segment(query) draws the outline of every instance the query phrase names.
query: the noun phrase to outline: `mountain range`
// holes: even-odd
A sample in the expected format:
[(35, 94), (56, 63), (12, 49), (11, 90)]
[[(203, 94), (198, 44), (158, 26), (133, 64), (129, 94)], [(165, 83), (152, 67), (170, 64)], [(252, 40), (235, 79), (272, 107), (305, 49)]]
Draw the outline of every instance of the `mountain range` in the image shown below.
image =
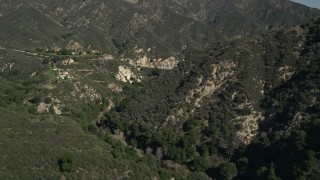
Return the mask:
[(78, 179), (302, 179), (316, 179), (320, 177), (320, 147), (316, 138), (319, 134), (319, 88), (320, 10), (314, 9), (285, 0), (125, 0), (13, 0), (1, 0), (0, 5), (0, 105), (0, 145), (0, 179)]

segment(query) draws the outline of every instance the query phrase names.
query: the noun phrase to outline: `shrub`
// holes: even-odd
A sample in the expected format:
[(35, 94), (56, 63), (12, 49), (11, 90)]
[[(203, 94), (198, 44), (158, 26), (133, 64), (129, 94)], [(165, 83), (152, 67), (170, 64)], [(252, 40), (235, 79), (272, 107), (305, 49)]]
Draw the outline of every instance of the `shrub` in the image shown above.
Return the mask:
[(60, 172), (67, 172), (69, 173), (74, 171), (75, 167), (75, 162), (74, 157), (69, 154), (64, 154), (58, 161), (59, 169), (60, 167)]
[(51, 97), (46, 97), (44, 100), (45, 103), (47, 104), (51, 104), (52, 100)]
[(36, 96), (32, 98), (29, 102), (31, 102), (33, 104), (39, 104), (41, 102), (41, 98), (38, 96)]
[(230, 162), (226, 162), (226, 163), (221, 164), (219, 173), (222, 179), (232, 179), (237, 176), (238, 172), (237, 168), (235, 164)]

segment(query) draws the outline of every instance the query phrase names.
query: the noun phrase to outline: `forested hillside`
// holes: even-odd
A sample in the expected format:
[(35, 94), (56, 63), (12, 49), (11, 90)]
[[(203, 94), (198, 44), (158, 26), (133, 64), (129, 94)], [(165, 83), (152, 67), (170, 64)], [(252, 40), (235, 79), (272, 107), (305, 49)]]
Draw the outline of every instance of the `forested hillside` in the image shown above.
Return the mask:
[(150, 0), (122, 0), (118, 1), (108, 0), (87, 0), (81, 1), (71, 0), (67, 1), (61, 0), (53, 1), (43, 0), (17, 1), (3, 0), (0, 4), (0, 24), (2, 28), (0, 35), (1, 45), (24, 50), (32, 50), (39, 48), (51, 47), (56, 49), (64, 47), (73, 49), (97, 51), (136, 60), (140, 59), (135, 50), (142, 49), (144, 54), (152, 60), (161, 58), (165, 59), (172, 56), (179, 60), (184, 55), (180, 52), (186, 49), (194, 50), (203, 48), (205, 44), (232, 38), (261, 33), (279, 28), (298, 24), (313, 17), (320, 15), (320, 11), (292, 3), (287, 0), (265, 0), (261, 1), (253, 0), (234, 1), (220, 0), (203, 0), (198, 3), (192, 0), (168, 0), (164, 1)]
[[(186, 165), (191, 171), (205, 171), (215, 177), (214, 171), (226, 165), (231, 165), (228, 161), (239, 163), (246, 159), (248, 168), (238, 172), (241, 177), (249, 177), (264, 176), (269, 171), (282, 178), (295, 178), (315, 175), (318, 167), (316, 152), (318, 151), (316, 143), (313, 139), (318, 116), (319, 80), (318, 74), (319, 64), (319, 20), (301, 26), (285, 30), (276, 31), (256, 38), (250, 38), (215, 44), (203, 51), (189, 53), (185, 61), (172, 71), (161, 74), (151, 81), (138, 84), (124, 91), (127, 97), (101, 120), (101, 125), (114, 133), (124, 132), (128, 143), (135, 147), (153, 152), (164, 164), (169, 160)], [(297, 154), (312, 153), (313, 163), (309, 169), (303, 169), (303, 162), (308, 160)], [(287, 153), (286, 148), (290, 148), (293, 154)], [(291, 156), (303, 159), (291, 160)], [(287, 171), (280, 171), (287, 166)]]
[(320, 174), (319, 163), (319, 110), (320, 86), (319, 82), (320, 32), (320, 11), (284, 0), (112, 0), (0, 0), (0, 179), (197, 179), (319, 179)]

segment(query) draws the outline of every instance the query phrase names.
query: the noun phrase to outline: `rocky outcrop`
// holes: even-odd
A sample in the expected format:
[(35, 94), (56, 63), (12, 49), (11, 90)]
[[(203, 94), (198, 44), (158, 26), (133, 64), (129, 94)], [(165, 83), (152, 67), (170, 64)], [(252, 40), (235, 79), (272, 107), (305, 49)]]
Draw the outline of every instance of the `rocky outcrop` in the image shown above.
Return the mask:
[(178, 60), (172, 56), (168, 58), (163, 60), (162, 58), (155, 59), (151, 59), (144, 55), (143, 57), (136, 59), (130, 59), (129, 61), (130, 65), (137, 67), (155, 68), (159, 69), (163, 69), (170, 70), (177, 66), (178, 62)]
[(196, 107), (200, 107), (201, 106), (201, 102), (203, 98), (211, 96), (215, 91), (223, 85), (226, 81), (228, 79), (234, 74), (233, 68), (235, 68), (236, 64), (232, 62), (226, 61), (222, 62), (218, 63), (220, 64), (215, 64), (211, 65), (212, 69), (211, 77), (203, 82), (203, 77), (199, 79), (198, 87), (192, 90), (191, 90), (189, 94), (186, 98), (186, 102), (190, 103)]
[(71, 40), (67, 43), (66, 48), (67, 49), (68, 49), (76, 51), (83, 51), (83, 47), (77, 42), (73, 40)]
[(82, 84), (81, 82), (77, 82), (73, 84), (73, 91), (71, 92), (71, 96), (73, 96), (75, 101), (91, 102), (99, 100), (101, 100), (101, 95), (94, 89), (90, 86), (85, 84)]
[(240, 129), (236, 134), (241, 143), (247, 144), (251, 144), (250, 143), (255, 136), (257, 135), (259, 127), (259, 122), (265, 119), (261, 112), (252, 111), (249, 115), (239, 116), (236, 118), (234, 120), (235, 123), (240, 125)]
[(191, 105), (192, 109), (189, 109), (188, 112), (185, 111), (181, 108), (174, 108), (172, 109), (170, 114), (166, 119), (165, 125), (169, 121), (174, 123), (175, 122), (179, 121), (182, 117), (187, 117), (192, 114), (194, 113), (195, 109), (200, 107), (204, 98), (208, 98), (214, 94), (217, 90), (223, 86), (226, 82), (228, 80), (233, 76), (234, 72), (234, 70), (233, 70), (236, 66), (237, 65), (233, 62), (229, 61), (224, 61), (217, 64), (213, 64), (211, 65), (212, 71), (211, 75), (212, 76), (205, 80), (204, 81), (204, 77), (199, 78), (198, 81), (196, 88), (190, 90), (189, 95), (185, 97), (185, 102), (186, 102)]
[(133, 48), (131, 53), (133, 54), (134, 58), (122, 58), (122, 60), (127, 62), (131, 65), (138, 68), (144, 67), (147, 68), (151, 68), (162, 69), (171, 70), (177, 66), (179, 62), (178, 59), (173, 56), (173, 55), (166, 58), (160, 58), (162, 57), (156, 58), (150, 58), (151, 50), (152, 52), (151, 48), (144, 50), (143, 48), (139, 48), (136, 46)]
[(142, 76), (140, 76), (134, 73), (129, 67), (124, 66), (120, 65), (122, 66), (119, 66), (118, 74), (115, 76), (117, 80), (125, 82), (127, 82), (131, 83), (136, 80), (137, 82), (141, 82), (142, 78)]

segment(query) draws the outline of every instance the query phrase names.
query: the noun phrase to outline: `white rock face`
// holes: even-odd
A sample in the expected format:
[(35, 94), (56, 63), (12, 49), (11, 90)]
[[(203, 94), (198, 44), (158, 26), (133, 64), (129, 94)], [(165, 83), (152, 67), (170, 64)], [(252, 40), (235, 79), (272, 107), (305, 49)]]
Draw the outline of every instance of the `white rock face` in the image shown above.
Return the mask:
[(152, 58), (154, 59), (149, 58), (146, 52), (150, 53), (151, 49), (152, 48), (149, 48), (145, 51), (144, 49), (136, 47), (135, 48), (134, 46), (133, 51), (135, 55), (135, 58), (124, 58), (121, 60), (125, 61), (130, 63), (129, 64), (135, 67), (140, 67), (153, 68), (171, 70), (177, 66), (179, 61), (173, 56), (171, 56), (165, 59), (161, 58)]
[(48, 104), (47, 104), (43, 102), (42, 102), (38, 105), (37, 110), (40, 113), (49, 113), (51, 107), (53, 109), (53, 113), (59, 115), (63, 114), (62, 113), (61, 108), (62, 110), (63, 105), (59, 104), (62, 102), (57, 99), (52, 98), (52, 103)]
[(39, 113), (45, 113), (49, 112), (49, 108), (51, 107), (51, 104), (46, 104), (42, 102), (38, 105), (37, 110)]
[(294, 116), (292, 120), (289, 124), (289, 126), (286, 130), (286, 134), (290, 134), (291, 131), (301, 124), (302, 121), (303, 123), (304, 118), (303, 114), (301, 112), (297, 112)]
[(281, 66), (278, 70), (279, 74), (279, 79), (284, 80), (282, 81), (286, 81), (292, 77), (295, 72), (295, 71), (292, 70), (292, 67), (286, 65), (282, 67)]
[(141, 82), (142, 77), (138, 75), (137, 75), (133, 72), (132, 72), (130, 68), (121, 65), (120, 67), (119, 65), (119, 70), (117, 76), (116, 74), (116, 79), (120, 81), (132, 83), (135, 79), (137, 82)]
[(196, 107), (201, 107), (203, 100), (204, 99), (209, 97), (215, 93), (221, 86), (225, 84), (227, 80), (231, 78), (233, 76), (234, 72), (233, 68), (236, 67), (236, 64), (232, 62), (227, 61), (223, 61), (218, 64), (213, 64), (211, 65), (212, 69), (211, 77), (207, 79), (205, 81), (203, 77), (202, 77), (198, 79), (197, 87), (189, 91), (189, 95), (186, 96), (185, 101), (191, 105), (192, 105), (193, 109), (192, 109), (187, 113), (182, 110), (184, 109), (178, 108), (180, 109), (174, 108), (172, 109), (170, 114), (166, 119), (166, 123), (164, 123), (164, 125), (168, 122), (170, 121), (174, 123), (175, 122), (179, 121), (182, 117), (188, 116), (194, 113)]
[(135, 4), (139, 2), (139, 0), (124, 0), (132, 4)]
[(130, 59), (129, 62), (132, 66), (139, 67), (155, 68), (160, 69), (165, 69), (170, 70), (177, 66), (178, 62), (178, 60), (177, 60), (172, 56), (166, 59), (162, 60), (162, 58), (152, 60), (145, 55), (145, 56), (142, 57), (138, 59), (133, 59), (135, 60)]
[(233, 62), (223, 61), (225, 62), (220, 62), (219, 64), (215, 64), (211, 65), (212, 69), (211, 78), (206, 80), (204, 83), (202, 78), (199, 79), (198, 87), (190, 91), (188, 96), (186, 98), (186, 102), (187, 102), (196, 106), (196, 107), (200, 107), (201, 106), (201, 102), (204, 98), (209, 96), (211, 95), (226, 82), (227, 79), (231, 77), (234, 73), (232, 69), (236, 66)]
[(109, 60), (113, 60), (114, 58), (112, 55), (108, 54), (105, 55), (99, 59), (101, 60), (108, 61)]
[(67, 49), (75, 50), (76, 51), (84, 49), (83, 48), (79, 43), (73, 40), (70, 40), (66, 46)]
[(62, 114), (62, 112), (59, 108), (59, 106), (53, 106), (54, 112), (55, 114), (60, 115)]
[(256, 135), (258, 131), (259, 127), (259, 122), (265, 119), (261, 112), (259, 112), (253, 111), (250, 115), (242, 116), (240, 116), (234, 119), (234, 121), (242, 126), (242, 129), (237, 132), (237, 136), (241, 142), (245, 144), (249, 144)]
[(114, 83), (109, 83), (107, 87), (113, 91), (118, 92), (122, 92), (123, 90), (124, 89), (120, 86)]
[(71, 97), (72, 95), (75, 99), (73, 100), (77, 101), (79, 100), (87, 102), (90, 101), (94, 101), (98, 100), (101, 101), (101, 95), (94, 89), (90, 86), (85, 84), (79, 83), (81, 82), (77, 82), (73, 84), (74, 86), (74, 88), (72, 92), (71, 93)]
[[(7, 63), (2, 66), (4, 67), (0, 67), (1, 71), (2, 72), (7, 69), (12, 69), (14, 67), (15, 63)], [(0, 65), (1, 65), (1, 64), (0, 63)]]

